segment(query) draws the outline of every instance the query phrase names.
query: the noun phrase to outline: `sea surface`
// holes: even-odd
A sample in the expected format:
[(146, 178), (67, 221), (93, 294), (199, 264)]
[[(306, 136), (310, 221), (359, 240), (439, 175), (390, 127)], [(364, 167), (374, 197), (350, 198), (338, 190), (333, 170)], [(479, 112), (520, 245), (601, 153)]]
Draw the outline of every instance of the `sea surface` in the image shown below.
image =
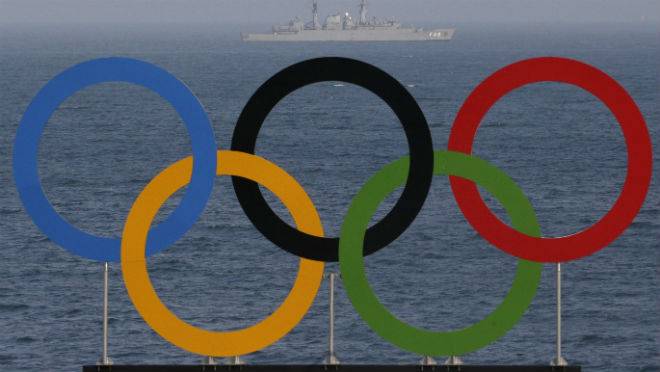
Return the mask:
[[(236, 119), (253, 92), (273, 74), (295, 62), (319, 56), (346, 56), (374, 64), (399, 80), (417, 100), (429, 123), (435, 149), (445, 149), (453, 120), (463, 101), (477, 84), (498, 69), (519, 60), (539, 56), (562, 56), (586, 61), (619, 81), (639, 104), (655, 144), (655, 175), (643, 208), (628, 230), (608, 247), (591, 256), (563, 265), (563, 356), (572, 364), (582, 365), (585, 372), (660, 371), (660, 284), (660, 185), (657, 178), (660, 131), (660, 27), (644, 24), (524, 25), (460, 25), (453, 42), (416, 43), (243, 44), (239, 40), (240, 26), (161, 24), (139, 25), (0, 25), (0, 323), (0, 371), (77, 371), (81, 365), (97, 363), (101, 354), (103, 264), (74, 256), (53, 243), (33, 224), (21, 205), (13, 182), (11, 151), (18, 124), (33, 95), (53, 76), (76, 63), (98, 57), (123, 56), (146, 60), (168, 70), (192, 89), (210, 117), (219, 147), (228, 150)], [(501, 99), (485, 117), (476, 139), (474, 154), (501, 168), (519, 184), (533, 205), (545, 237), (574, 234), (599, 220), (616, 200), (626, 174), (626, 147), (617, 121), (602, 103), (580, 88), (554, 83), (543, 83), (523, 87)], [(64, 102), (48, 123), (39, 147), (39, 174), (48, 199), (67, 220), (86, 231), (105, 236), (119, 236), (130, 207), (142, 188), (165, 167), (191, 153), (189, 137), (175, 111), (154, 92), (124, 83), (109, 83), (85, 89)], [(364, 260), (369, 280), (381, 301), (399, 318), (417, 326), (439, 331), (465, 328), (490, 313), (509, 291), (517, 260), (486, 242), (470, 227), (456, 205), (445, 176), (435, 176), (426, 204), (412, 225), (398, 240)], [(351, 199), (371, 175), (408, 152), (404, 132), (391, 110), (372, 93), (346, 83), (328, 82), (305, 87), (283, 99), (269, 115), (258, 138), (257, 153), (288, 171), (305, 188), (317, 207), (327, 236), (337, 236)], [(178, 243), (149, 259), (149, 274), (160, 297), (182, 320), (213, 330), (239, 329), (253, 324), (271, 313), (286, 296), (295, 277), (298, 259), (267, 241), (251, 224), (239, 207), (229, 178), (222, 175), (200, 220)], [(555, 353), (555, 265), (546, 264), (535, 300), (519, 323), (501, 339), (478, 351), (462, 356), (467, 364), (548, 364)], [(128, 298), (118, 264), (110, 264), (110, 357), (118, 364), (202, 362), (202, 356), (187, 353), (168, 343), (146, 325)], [(342, 363), (416, 364), (422, 357), (401, 350), (377, 336), (355, 312), (339, 280), (336, 296), (336, 350)], [(293, 331), (272, 346), (242, 358), (254, 364), (319, 363), (326, 354), (328, 327), (328, 286), (325, 280), (309, 313)], [(398, 191), (383, 203), (373, 221), (385, 214), (398, 196)], [(158, 221), (179, 202), (180, 191), (161, 209)], [(288, 221), (288, 213), (272, 195), (267, 195), (273, 208)], [(501, 207), (489, 198), (489, 203), (505, 221)], [(339, 272), (337, 264), (328, 264), (325, 271)]]

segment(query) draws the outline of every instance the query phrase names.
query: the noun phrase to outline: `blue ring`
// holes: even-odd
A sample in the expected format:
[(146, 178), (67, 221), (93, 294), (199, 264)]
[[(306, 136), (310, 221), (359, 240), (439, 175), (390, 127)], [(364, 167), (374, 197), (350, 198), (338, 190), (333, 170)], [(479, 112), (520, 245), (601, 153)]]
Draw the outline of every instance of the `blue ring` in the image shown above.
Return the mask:
[(70, 96), (85, 87), (104, 82), (127, 82), (145, 87), (157, 93), (171, 104), (184, 122), (191, 139), (194, 162), (191, 181), (181, 202), (169, 217), (150, 231), (146, 251), (147, 255), (159, 252), (175, 242), (189, 230), (203, 211), (212, 191), (215, 177), (217, 148), (211, 124), (200, 102), (184, 84), (168, 72), (152, 64), (130, 58), (104, 58), (83, 62), (68, 69), (53, 78), (35, 96), (23, 116), (17, 131), (13, 152), (13, 167), (14, 177), (20, 198), (30, 216), (39, 229), (53, 241), (74, 254), (97, 261), (120, 261), (120, 239), (96, 236), (85, 232), (70, 224), (60, 216), (46, 198), (38, 177), (37, 158), (39, 142), (47, 121), (60, 104)]

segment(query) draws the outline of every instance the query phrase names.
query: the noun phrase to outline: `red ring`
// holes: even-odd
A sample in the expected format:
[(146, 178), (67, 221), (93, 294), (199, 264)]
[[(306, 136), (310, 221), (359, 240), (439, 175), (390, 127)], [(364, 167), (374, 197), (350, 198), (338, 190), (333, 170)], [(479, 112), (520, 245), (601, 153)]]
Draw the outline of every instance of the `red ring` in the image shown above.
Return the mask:
[(553, 57), (543, 57), (520, 61), (504, 67), (487, 78), (473, 90), (460, 109), (452, 127), (448, 143), (448, 150), (470, 154), (476, 133), (482, 119), (494, 103), (509, 92), (527, 84), (546, 81), (568, 83), (586, 90), (602, 101), (614, 115), (622, 130), (627, 145), (628, 166), (626, 178), (621, 193), (613, 206), (597, 223), (578, 233), (558, 238), (532, 237), (516, 231), (498, 219), (483, 201), (476, 186), (473, 182), (450, 175), (450, 184), (456, 200), (463, 214), (474, 229), (488, 241), (500, 249), (516, 257), (536, 262), (563, 262), (578, 259), (594, 253), (611, 243), (630, 225), (641, 208), (649, 187), (652, 171), (652, 148), (649, 134), (642, 114), (632, 98), (618, 82), (597, 68), (575, 60)]

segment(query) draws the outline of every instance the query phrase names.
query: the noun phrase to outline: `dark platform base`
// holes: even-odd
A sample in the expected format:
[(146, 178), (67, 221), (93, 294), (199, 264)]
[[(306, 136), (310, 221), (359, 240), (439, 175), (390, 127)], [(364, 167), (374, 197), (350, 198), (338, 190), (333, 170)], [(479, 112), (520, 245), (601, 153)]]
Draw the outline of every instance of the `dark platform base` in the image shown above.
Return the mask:
[(432, 366), (410, 365), (341, 365), (335, 366), (313, 365), (125, 365), (97, 366), (83, 366), (83, 372), (210, 372), (214, 371), (223, 372), (330, 372), (334, 371), (343, 372), (418, 372), (422, 371), (447, 372), (504, 372), (508, 371), (519, 372), (580, 372), (582, 367), (576, 366), (557, 367), (549, 366), (502, 366), (471, 365), (449, 366), (442, 365)]

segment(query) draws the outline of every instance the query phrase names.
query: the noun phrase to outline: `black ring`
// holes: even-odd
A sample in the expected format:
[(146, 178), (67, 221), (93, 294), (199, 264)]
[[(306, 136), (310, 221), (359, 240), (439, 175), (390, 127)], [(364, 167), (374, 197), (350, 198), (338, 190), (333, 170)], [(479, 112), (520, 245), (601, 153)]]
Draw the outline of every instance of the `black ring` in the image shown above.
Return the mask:
[[(406, 89), (393, 77), (372, 65), (352, 59), (337, 57), (325, 57), (303, 61), (288, 67), (273, 76), (257, 89), (241, 112), (233, 134), (231, 150), (254, 154), (258, 133), (266, 117), (278, 102), (293, 91), (310, 84), (326, 81), (340, 81), (357, 85), (371, 91), (387, 103), (401, 122), (408, 142), (410, 154), (410, 168), (406, 184), (400, 198), (389, 213), (380, 221), (368, 229), (365, 236), (364, 255), (370, 255), (392, 242), (407, 229), (422, 208), (431, 185), (433, 173), (433, 148), (431, 134), (426, 120), (418, 104)], [(232, 179), (235, 192), (242, 208), (255, 227), (268, 239), (281, 248), (300, 257), (321, 261), (338, 261), (338, 238), (317, 237), (301, 232), (280, 219), (267, 203), (256, 182), (235, 176)]]

